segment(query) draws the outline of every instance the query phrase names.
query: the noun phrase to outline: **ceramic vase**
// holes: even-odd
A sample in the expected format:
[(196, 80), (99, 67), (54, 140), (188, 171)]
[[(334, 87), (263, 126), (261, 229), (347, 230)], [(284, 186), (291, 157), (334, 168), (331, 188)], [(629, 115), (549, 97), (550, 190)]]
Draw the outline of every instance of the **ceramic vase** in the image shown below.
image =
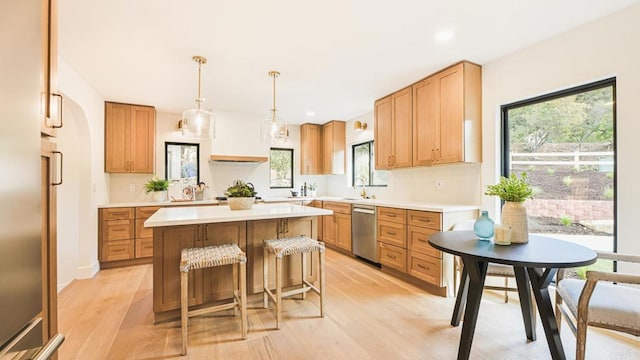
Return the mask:
[(251, 209), (255, 201), (255, 197), (229, 197), (227, 200), (229, 206), (231, 210), (246, 210)]
[(474, 232), (479, 239), (489, 241), (494, 235), (494, 221), (488, 217), (488, 211), (482, 211), (480, 217), (475, 221), (474, 226)]
[(511, 226), (511, 243), (528, 243), (528, 225), (526, 208), (524, 206), (521, 202), (511, 202), (507, 201), (503, 206), (502, 211), (502, 224)]
[(152, 200), (156, 202), (161, 202), (165, 200), (165, 191), (153, 191), (152, 194)]

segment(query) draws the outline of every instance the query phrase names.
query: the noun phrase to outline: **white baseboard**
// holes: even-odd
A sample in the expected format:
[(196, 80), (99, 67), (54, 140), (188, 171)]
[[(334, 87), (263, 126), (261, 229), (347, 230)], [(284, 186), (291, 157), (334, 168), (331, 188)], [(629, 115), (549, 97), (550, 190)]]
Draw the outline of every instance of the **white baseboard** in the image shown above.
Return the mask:
[(100, 265), (98, 261), (96, 261), (90, 266), (79, 266), (76, 271), (76, 278), (79, 279), (87, 279), (92, 278), (96, 275), (100, 268)]

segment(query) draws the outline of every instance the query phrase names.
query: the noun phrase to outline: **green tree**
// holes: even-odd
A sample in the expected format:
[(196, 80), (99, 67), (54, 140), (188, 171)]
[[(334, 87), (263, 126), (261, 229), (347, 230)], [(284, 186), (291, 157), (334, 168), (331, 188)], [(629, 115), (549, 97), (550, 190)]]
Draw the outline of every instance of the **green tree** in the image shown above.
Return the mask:
[(289, 179), (290, 179), (291, 163), (291, 152), (288, 150), (271, 150), (270, 154), (270, 168), (272, 172), (275, 172), (275, 179), (272, 179), (272, 186), (274, 181), (276, 185), (291, 185)]

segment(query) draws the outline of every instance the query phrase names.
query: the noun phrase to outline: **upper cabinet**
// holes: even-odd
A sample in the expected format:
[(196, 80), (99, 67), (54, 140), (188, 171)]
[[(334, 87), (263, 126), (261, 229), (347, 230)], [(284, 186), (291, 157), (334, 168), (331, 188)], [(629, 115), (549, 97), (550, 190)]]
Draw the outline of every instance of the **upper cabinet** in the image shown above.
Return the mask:
[(41, 27), (42, 36), (41, 55), (41, 93), (41, 134), (45, 136), (50, 136), (55, 137), (57, 134), (57, 129), (62, 127), (62, 96), (57, 93), (57, 0), (42, 0)]
[(374, 105), (375, 125), (376, 169), (385, 169), (464, 162), (481, 162), (481, 66), (466, 61), (462, 61), (397, 92), (376, 101)]
[(345, 122), (343, 121), (334, 120), (322, 125), (322, 157), (322, 174), (345, 174), (346, 143)]
[(116, 173), (154, 173), (155, 132), (155, 111), (154, 107), (109, 102), (105, 102), (105, 172)]
[(301, 125), (300, 130), (300, 171), (301, 175), (313, 175), (322, 174), (322, 139), (321, 135), (322, 131), (322, 126), (317, 124), (312, 124), (306, 123)]
[(466, 162), (481, 162), (481, 66), (467, 62), (461, 62), (427, 78), (413, 85), (413, 166)]
[(412, 166), (412, 90), (410, 86), (375, 102), (375, 136), (376, 169), (388, 169)]

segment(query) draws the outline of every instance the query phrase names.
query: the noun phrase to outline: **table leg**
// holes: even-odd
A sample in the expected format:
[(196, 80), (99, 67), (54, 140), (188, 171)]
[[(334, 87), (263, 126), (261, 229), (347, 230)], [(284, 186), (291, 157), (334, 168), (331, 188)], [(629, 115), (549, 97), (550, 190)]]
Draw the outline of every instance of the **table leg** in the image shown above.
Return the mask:
[(463, 313), (464, 313), (469, 285), (469, 277), (466, 270), (466, 267), (463, 266), (461, 273), (460, 282), (453, 313), (451, 321), (451, 325), (455, 327), (459, 326), (460, 321)]
[(557, 271), (557, 269), (547, 269), (545, 270), (533, 268), (527, 268), (528, 273), (531, 283), (531, 285), (544, 329), (549, 349), (554, 360), (561, 359), (566, 359), (556, 321), (551, 300), (548, 289), (549, 284)]
[(464, 312), (464, 319), (458, 354), (458, 360), (469, 358), (474, 333), (486, 275), (488, 263), (486, 262), (478, 261), (474, 258), (470, 257), (463, 257), (464, 268), (467, 269), (468, 277), (468, 293), (466, 299), (466, 308)]
[(523, 317), (526, 335), (529, 340), (534, 341), (536, 340), (535, 322), (534, 311), (531, 300), (531, 290), (529, 278), (524, 267), (514, 267), (514, 271), (519, 297), (522, 315)]

